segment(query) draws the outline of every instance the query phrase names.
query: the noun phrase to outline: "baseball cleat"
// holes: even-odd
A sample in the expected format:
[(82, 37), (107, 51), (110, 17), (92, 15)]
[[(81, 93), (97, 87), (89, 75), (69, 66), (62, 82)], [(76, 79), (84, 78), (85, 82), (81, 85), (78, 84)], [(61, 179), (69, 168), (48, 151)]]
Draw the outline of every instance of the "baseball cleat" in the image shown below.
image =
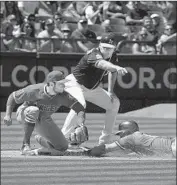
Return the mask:
[(28, 144), (23, 144), (23, 145), (21, 149), (21, 155), (29, 155), (32, 150), (31, 149), (30, 145)]

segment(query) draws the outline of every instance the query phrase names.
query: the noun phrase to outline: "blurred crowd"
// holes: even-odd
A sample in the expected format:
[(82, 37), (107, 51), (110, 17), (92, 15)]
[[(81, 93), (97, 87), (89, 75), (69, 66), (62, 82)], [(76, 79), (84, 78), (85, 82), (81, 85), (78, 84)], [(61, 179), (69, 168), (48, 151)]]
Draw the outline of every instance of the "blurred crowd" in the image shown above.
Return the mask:
[(22, 52), (45, 52), (68, 53), (84, 53), (93, 47), (97, 46), (102, 35), (114, 31), (118, 46), (119, 53), (142, 54), (176, 54), (176, 15), (177, 1), (171, 1), (104, 1), (43, 1), (1, 1), (1, 10), (0, 14), (1, 28), (1, 51)]

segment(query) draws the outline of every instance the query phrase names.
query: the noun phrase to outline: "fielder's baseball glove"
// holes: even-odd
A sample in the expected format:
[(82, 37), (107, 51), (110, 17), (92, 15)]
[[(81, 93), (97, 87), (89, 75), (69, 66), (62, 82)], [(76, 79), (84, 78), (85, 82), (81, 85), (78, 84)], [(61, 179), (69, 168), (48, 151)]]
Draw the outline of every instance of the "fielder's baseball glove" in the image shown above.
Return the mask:
[(76, 127), (73, 133), (70, 134), (69, 141), (71, 145), (79, 145), (86, 141), (88, 141), (89, 138), (88, 131), (87, 127), (85, 125), (81, 125), (81, 126)]

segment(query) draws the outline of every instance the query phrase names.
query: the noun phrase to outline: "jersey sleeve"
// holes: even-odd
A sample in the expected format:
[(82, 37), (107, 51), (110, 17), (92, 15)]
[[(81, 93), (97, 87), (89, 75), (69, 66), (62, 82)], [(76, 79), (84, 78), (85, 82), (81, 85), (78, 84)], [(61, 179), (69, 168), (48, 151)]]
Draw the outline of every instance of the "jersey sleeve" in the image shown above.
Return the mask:
[(129, 149), (133, 148), (131, 147), (134, 146), (134, 138), (132, 134), (130, 135), (129, 135), (120, 139), (119, 142), (120, 145), (125, 148)]
[(30, 86), (27, 87), (13, 92), (13, 97), (16, 103), (19, 104), (20, 104), (26, 101), (34, 101), (38, 99), (36, 95), (36, 92), (31, 89)]
[(65, 96), (62, 98), (62, 104), (61, 102), (62, 106), (65, 106), (71, 109), (72, 109), (77, 113), (79, 113), (81, 111), (85, 111), (84, 107), (80, 104), (78, 100), (68, 93), (66, 92)]

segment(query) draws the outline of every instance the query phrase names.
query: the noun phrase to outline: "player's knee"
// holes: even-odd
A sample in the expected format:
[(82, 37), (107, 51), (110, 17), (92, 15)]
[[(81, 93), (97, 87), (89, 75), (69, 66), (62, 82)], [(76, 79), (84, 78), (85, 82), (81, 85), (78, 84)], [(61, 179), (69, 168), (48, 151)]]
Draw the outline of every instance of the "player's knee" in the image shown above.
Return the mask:
[(62, 151), (66, 151), (68, 149), (68, 145), (61, 145), (63, 146), (59, 146), (53, 147), (57, 150)]
[(25, 121), (29, 123), (35, 124), (38, 120), (39, 116), (39, 108), (35, 106), (31, 106), (27, 107), (24, 111)]
[(67, 140), (65, 141), (64, 141), (58, 145), (55, 145), (54, 147), (55, 149), (60, 151), (64, 151), (68, 149), (68, 144)]
[(111, 110), (114, 111), (118, 112), (120, 106), (120, 102), (119, 98), (115, 97), (114, 97), (112, 105)]

